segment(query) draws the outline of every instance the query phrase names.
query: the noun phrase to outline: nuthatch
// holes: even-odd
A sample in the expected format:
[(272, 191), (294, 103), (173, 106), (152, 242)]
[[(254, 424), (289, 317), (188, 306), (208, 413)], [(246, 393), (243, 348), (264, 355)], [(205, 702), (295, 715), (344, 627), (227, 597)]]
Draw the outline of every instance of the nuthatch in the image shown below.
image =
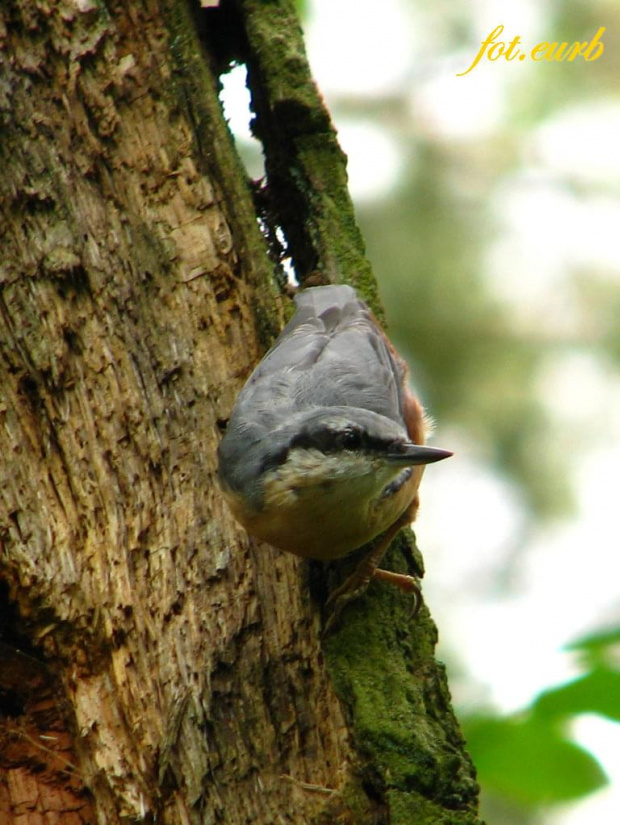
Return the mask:
[(388, 580), (421, 597), (414, 578), (376, 568), (397, 530), (414, 520), (419, 506), (418, 489), (425, 465), (451, 456), (449, 451), (424, 446), (426, 425), (423, 408), (407, 387), (407, 367), (366, 306), (350, 286), (327, 286), (305, 289), (296, 295), (297, 312), (242, 388), (219, 448), (219, 474), (221, 487), (235, 517), (250, 534), (274, 546), (306, 558), (322, 560), (339, 559), (384, 533), (352, 576), (330, 598), (337, 609), (360, 593), (373, 575)]

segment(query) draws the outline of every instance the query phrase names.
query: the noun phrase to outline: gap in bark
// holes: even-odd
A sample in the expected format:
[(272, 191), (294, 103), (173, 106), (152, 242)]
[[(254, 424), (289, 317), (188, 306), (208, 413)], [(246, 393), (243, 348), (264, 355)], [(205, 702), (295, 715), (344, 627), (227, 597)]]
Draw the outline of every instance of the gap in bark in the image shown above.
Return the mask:
[(253, 106), (253, 99), (258, 91), (250, 83), (248, 72), (248, 61), (249, 49), (243, 19), (234, 3), (224, 0), (217, 6), (202, 9), (196, 1), (192, 6), (193, 16), (198, 34), (204, 46), (218, 80), (218, 96), (226, 122), (234, 140), (240, 158), (246, 172), (261, 233), (266, 240), (269, 256), (274, 265), (274, 275), (282, 291), (289, 285), (297, 286), (300, 282), (293, 262), (293, 252), (282, 220), (273, 187), (269, 188), (269, 177), (266, 171), (267, 157), (267, 147), (256, 127), (257, 112)]
[(56, 680), (27, 634), (16, 603), (11, 600), (8, 583), (0, 577), (0, 822), (18, 822), (28, 825), (41, 822), (48, 812), (53, 811), (60, 822), (65, 812), (75, 825), (84, 825), (95, 820), (90, 795), (76, 764), (73, 731), (66, 718), (66, 709)]
[[(25, 654), (35, 659), (39, 659), (39, 654), (24, 630), (17, 606), (10, 598), (9, 584), (0, 577), (0, 642)], [(16, 519), (15, 514), (9, 514), (9, 518)]]
[(285, 232), (279, 221), (268, 184), (265, 168), (264, 146), (253, 130), (253, 122), (255, 115), (252, 109), (251, 96), (248, 86), (248, 75), (246, 63), (236, 63), (230, 70), (220, 75), (220, 85), (219, 98), (228, 127), (233, 137), (239, 155), (246, 171), (261, 232), (267, 243), (269, 256), (274, 265), (276, 278), (281, 288), (288, 284), (297, 285), (298, 281), (294, 268), (291, 254)]

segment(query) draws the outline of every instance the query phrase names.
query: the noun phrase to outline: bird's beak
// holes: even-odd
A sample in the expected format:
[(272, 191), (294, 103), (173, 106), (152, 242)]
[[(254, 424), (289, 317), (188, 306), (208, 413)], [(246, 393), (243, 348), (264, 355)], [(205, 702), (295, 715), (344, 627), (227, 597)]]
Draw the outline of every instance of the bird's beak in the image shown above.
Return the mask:
[(414, 444), (412, 443), (407, 443), (400, 446), (400, 451), (388, 454), (387, 459), (389, 463), (407, 465), (424, 465), (443, 460), (453, 455), (452, 452), (438, 448)]

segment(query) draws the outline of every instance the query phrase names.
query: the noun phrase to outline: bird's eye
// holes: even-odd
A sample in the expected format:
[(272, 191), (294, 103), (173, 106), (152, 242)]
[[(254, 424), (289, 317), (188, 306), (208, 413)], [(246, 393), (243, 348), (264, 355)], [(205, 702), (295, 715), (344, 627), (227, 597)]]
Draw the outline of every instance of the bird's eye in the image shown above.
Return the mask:
[(360, 446), (361, 442), (361, 436), (359, 432), (351, 428), (347, 428), (340, 432), (338, 438), (339, 446), (344, 449), (354, 449)]

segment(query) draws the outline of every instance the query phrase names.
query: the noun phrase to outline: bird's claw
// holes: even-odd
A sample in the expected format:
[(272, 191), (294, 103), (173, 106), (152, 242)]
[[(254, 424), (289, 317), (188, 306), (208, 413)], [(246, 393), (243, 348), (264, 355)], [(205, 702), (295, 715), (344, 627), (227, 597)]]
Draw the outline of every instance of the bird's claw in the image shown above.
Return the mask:
[(345, 582), (333, 591), (327, 599), (326, 606), (329, 613), (323, 632), (323, 636), (327, 636), (337, 627), (342, 611), (348, 604), (361, 596), (366, 591), (371, 578), (386, 581), (397, 587), (403, 592), (413, 596), (413, 601), (410, 618), (415, 619), (423, 603), (423, 598), (419, 582), (415, 577), (378, 568), (371, 571), (366, 570), (362, 571), (358, 568)]
[(416, 617), (424, 601), (419, 581), (415, 576), (397, 573), (378, 568), (373, 572), (373, 577), (390, 583), (397, 587), (405, 593), (413, 595), (413, 604), (410, 616), (411, 620)]

